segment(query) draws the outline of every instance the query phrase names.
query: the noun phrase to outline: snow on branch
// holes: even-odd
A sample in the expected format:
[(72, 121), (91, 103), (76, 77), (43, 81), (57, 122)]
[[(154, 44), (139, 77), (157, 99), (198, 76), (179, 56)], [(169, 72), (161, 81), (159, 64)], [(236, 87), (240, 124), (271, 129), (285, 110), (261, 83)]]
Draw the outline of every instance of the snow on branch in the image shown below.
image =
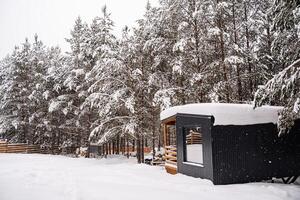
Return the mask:
[[(89, 137), (89, 140), (93, 140), (97, 138), (99, 139), (98, 143), (102, 143), (106, 141), (107, 141), (107, 139), (112, 137), (119, 133), (123, 133), (127, 132), (130, 133), (135, 132), (130, 128), (132, 127), (130, 124), (132, 117), (128, 116), (118, 116), (116, 117), (110, 118), (103, 121), (102, 121), (100, 125), (93, 129)], [(111, 124), (114, 124), (114, 126), (110, 127)], [(121, 124), (117, 126), (115, 124)]]
[(288, 67), (283, 70), (276, 75), (263, 86), (258, 89), (255, 95), (255, 106), (260, 106), (266, 102), (271, 100), (279, 96), (280, 100), (288, 99), (294, 97), (292, 96), (298, 95), (299, 91), (300, 68), (300, 59), (299, 59), (293, 63)]
[(279, 130), (279, 135), (288, 132), (290, 128), (294, 125), (294, 121), (300, 118), (299, 105), (300, 99), (299, 101), (300, 95), (300, 58), (293, 63), (289, 66), (280, 72), (267, 82), (267, 84), (259, 88), (255, 94), (255, 100), (254, 98), (255, 107), (261, 106), (264, 104), (279, 104), (284, 105), (284, 109), (280, 113), (278, 126)]

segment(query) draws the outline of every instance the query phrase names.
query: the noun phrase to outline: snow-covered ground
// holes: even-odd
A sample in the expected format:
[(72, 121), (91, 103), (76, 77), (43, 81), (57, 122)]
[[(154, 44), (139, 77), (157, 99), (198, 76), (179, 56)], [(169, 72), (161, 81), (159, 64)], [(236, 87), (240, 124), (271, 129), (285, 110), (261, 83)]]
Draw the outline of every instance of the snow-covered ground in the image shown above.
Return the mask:
[(300, 185), (289, 185), (265, 183), (257, 183), (214, 186), (210, 181), (198, 178), (194, 178), (179, 174), (175, 175), (171, 175), (166, 173), (163, 167), (156, 167), (135, 163), (135, 159), (127, 159), (122, 157), (106, 159), (94, 159), (72, 158), (60, 156), (29, 154), (0, 154), (0, 200), (97, 200), (127, 200), (144, 199), (142, 200), (165, 199), (180, 200), (185, 199), (192, 200), (196, 199), (211, 200), (221, 199), (240, 200), (279, 200), (300, 199)]

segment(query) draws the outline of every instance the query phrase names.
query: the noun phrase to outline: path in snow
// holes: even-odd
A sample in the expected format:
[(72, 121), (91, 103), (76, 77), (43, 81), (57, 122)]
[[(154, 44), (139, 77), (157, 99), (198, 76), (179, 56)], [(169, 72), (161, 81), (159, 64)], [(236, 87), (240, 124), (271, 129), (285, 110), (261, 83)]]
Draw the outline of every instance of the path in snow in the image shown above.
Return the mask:
[(185, 199), (192, 200), (196, 199), (213, 200), (221, 199), (240, 200), (261, 200), (300, 200), (300, 185), (294, 185), (272, 184), (264, 183), (238, 184), (233, 185), (215, 186), (210, 181), (178, 174), (174, 176), (166, 173), (162, 167), (154, 167), (146, 165), (136, 164), (134, 159), (127, 159), (122, 157), (106, 159), (94, 159), (72, 158), (61, 156), (31, 154), (0, 154), (0, 200), (108, 200), (112, 199), (117, 200), (130, 200), (141, 199), (145, 200), (162, 199), (182, 200)]

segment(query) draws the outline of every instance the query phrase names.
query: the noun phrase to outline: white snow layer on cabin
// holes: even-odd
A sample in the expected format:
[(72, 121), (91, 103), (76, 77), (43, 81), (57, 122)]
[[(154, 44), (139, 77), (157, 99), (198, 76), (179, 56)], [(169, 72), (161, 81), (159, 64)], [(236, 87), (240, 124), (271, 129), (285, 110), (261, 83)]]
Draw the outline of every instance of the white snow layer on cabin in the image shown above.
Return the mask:
[(211, 181), (199, 178), (195, 178), (180, 174), (175, 175), (171, 175), (166, 172), (163, 166), (152, 166), (136, 163), (136, 158), (114, 157), (107, 159), (97, 159), (71, 158), (62, 156), (33, 154), (0, 154), (0, 200), (120, 200), (142, 200), (165, 199), (180, 200), (184, 199), (193, 200), (199, 199), (210, 200), (299, 200), (300, 194), (300, 185), (287, 185), (276, 183), (255, 183), (226, 185), (214, 186)]
[(215, 121), (213, 125), (243, 125), (268, 123), (272, 123), (276, 124), (278, 120), (278, 112), (283, 108), (276, 106), (264, 106), (253, 109), (253, 105), (247, 104), (238, 104), (216, 103), (201, 103), (199, 104), (188, 104), (180, 106), (175, 106), (167, 109), (161, 112), (160, 116), (161, 120), (163, 120), (175, 115), (178, 113), (185, 114), (192, 114), (199, 115), (214, 116)]

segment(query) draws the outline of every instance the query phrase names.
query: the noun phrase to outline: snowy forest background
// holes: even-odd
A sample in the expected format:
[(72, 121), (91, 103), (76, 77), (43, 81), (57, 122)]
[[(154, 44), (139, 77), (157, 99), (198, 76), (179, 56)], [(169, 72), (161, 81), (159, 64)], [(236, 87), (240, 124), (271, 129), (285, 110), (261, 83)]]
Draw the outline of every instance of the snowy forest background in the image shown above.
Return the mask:
[(300, 9), (298, 0), (161, 0), (158, 8), (147, 4), (143, 18), (137, 21), (137, 26), (133, 28), (125, 27), (122, 36), (118, 38), (112, 34), (113, 25), (108, 8), (104, 7), (101, 14), (95, 17), (91, 24), (87, 24), (78, 17), (73, 26), (71, 33), (67, 38), (71, 51), (63, 54), (59, 47), (47, 47), (35, 35), (32, 43), (27, 39), (0, 62), (0, 138), (6, 138), (10, 142), (27, 142), (31, 144), (38, 144), (50, 148), (54, 146), (65, 147), (71, 146), (82, 147), (88, 146), (89, 142), (96, 142), (100, 144), (117, 137), (134, 139), (138, 142), (159, 143), (160, 124), (159, 115), (161, 110), (170, 106), (202, 102), (254, 103), (255, 107), (265, 104), (286, 106), (280, 114), (279, 126), (281, 133), (285, 133), (299, 115), (300, 53)]

